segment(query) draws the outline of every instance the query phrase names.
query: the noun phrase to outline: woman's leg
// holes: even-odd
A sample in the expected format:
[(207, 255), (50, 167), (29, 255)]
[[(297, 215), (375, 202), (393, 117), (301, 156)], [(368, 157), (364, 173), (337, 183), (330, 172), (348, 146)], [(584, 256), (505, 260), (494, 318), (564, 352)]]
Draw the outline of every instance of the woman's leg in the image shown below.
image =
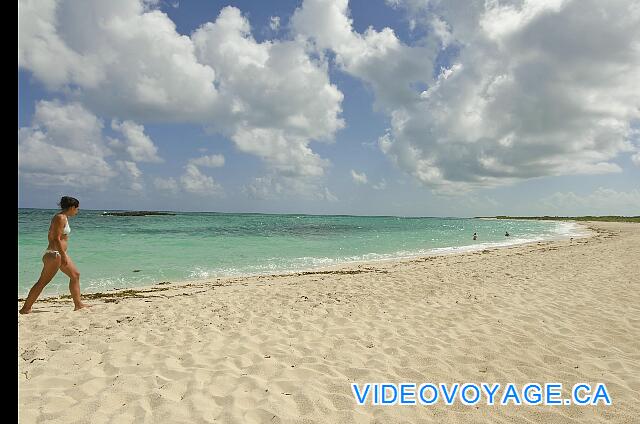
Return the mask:
[(26, 314), (30, 312), (33, 305), (44, 288), (54, 277), (60, 267), (61, 259), (59, 254), (46, 253), (43, 257), (43, 268), (39, 279), (31, 289), (22, 307), (19, 312), (22, 314)]
[(83, 304), (81, 300), (80, 287), (80, 274), (77, 268), (69, 256), (68, 257), (67, 264), (60, 267), (60, 270), (66, 274), (70, 278), (69, 285), (69, 289), (75, 306), (75, 310), (82, 309), (88, 305)]

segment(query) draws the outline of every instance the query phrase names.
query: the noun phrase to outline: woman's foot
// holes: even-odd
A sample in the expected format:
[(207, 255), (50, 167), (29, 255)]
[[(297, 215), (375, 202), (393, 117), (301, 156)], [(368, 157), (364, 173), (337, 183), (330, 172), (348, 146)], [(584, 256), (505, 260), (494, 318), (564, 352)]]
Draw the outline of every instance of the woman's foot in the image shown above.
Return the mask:
[(91, 307), (91, 305), (87, 305), (82, 303), (75, 306), (74, 311), (76, 311), (82, 309)]
[(26, 309), (25, 307), (24, 309), (24, 307), (19, 310), (20, 315), (21, 314), (29, 314), (31, 312), (31, 308)]

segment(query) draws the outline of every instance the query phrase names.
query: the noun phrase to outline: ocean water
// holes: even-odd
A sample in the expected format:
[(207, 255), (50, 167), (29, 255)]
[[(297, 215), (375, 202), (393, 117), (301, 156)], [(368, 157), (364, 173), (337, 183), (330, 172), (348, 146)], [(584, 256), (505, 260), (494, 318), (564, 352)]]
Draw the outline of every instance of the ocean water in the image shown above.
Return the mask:
[[(160, 282), (292, 271), (356, 261), (389, 259), (442, 253), (571, 236), (576, 230), (574, 224), (543, 221), (516, 221), (458, 218), (428, 218), (319, 215), (195, 213), (178, 213), (174, 216), (121, 217), (103, 215), (100, 211), (82, 210), (69, 220), (71, 229), (68, 252), (81, 273), (81, 288), (84, 293), (148, 285)], [(42, 254), (47, 245), (47, 234), (51, 218), (57, 211), (38, 209), (18, 209), (18, 296), (24, 296), (39, 276), (42, 268)], [(45, 289), (43, 295), (68, 294), (68, 278), (60, 271)], [(472, 241), (473, 232), (478, 232), (479, 240)], [(511, 237), (504, 237), (505, 231), (509, 231)]]

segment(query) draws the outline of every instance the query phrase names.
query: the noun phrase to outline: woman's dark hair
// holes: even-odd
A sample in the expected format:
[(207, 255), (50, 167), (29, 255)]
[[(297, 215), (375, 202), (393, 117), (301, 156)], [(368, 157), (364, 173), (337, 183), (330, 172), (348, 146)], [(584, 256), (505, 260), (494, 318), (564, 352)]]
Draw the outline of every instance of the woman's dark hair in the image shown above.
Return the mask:
[(59, 205), (62, 210), (65, 210), (71, 207), (79, 207), (79, 201), (75, 198), (67, 196), (63, 196), (60, 201)]

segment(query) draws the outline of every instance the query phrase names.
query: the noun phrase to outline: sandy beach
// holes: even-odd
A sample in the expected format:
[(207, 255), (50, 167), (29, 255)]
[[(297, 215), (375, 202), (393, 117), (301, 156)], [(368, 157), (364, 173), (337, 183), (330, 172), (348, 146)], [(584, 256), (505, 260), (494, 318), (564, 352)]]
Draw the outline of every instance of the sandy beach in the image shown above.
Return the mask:
[[(640, 223), (586, 223), (595, 234), (589, 238), (543, 242), (460, 254), (361, 264), (283, 275), (219, 279), (183, 284), (160, 284), (150, 288), (86, 296), (92, 308), (73, 313), (70, 299), (39, 299), (30, 315), (18, 317), (18, 372), (19, 418), (21, 423), (349, 423), (431, 423), (539, 423), (636, 422), (640, 416)], [(578, 382), (605, 383), (612, 400), (612, 406), (518, 406), (446, 404), (401, 406), (357, 406), (350, 385), (369, 382), (411, 383), (535, 383), (558, 382), (569, 388)]]

